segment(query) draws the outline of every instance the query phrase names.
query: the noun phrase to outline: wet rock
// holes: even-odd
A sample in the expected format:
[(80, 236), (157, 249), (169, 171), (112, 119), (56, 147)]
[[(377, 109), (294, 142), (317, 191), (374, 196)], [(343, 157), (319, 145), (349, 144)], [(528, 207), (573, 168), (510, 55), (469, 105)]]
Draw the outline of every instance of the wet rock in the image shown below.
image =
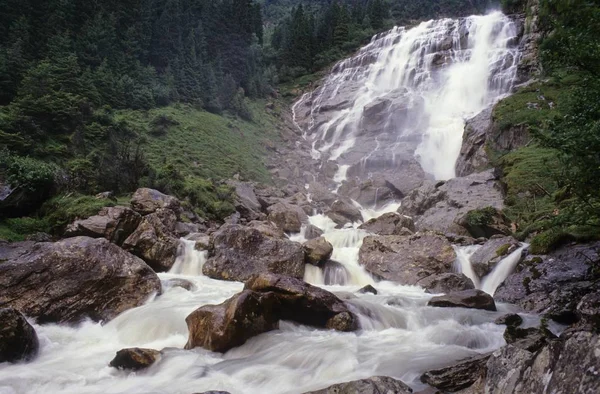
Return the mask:
[(480, 279), (489, 274), (501, 260), (520, 247), (520, 243), (512, 237), (495, 236), (489, 239), (471, 256), (470, 260), (474, 271)]
[(441, 296), (434, 297), (428, 302), (428, 306), (441, 307), (458, 307), (476, 309), (480, 309), (492, 311), (497, 311), (496, 306), (493, 298), (488, 294), (480, 290), (467, 290), (451, 293)]
[(582, 324), (586, 324), (590, 326), (594, 330), (600, 331), (600, 290), (583, 296), (577, 306), (576, 310), (578, 317)]
[(359, 228), (374, 234), (381, 235), (400, 235), (404, 234), (403, 229), (407, 229), (414, 233), (415, 229), (414, 221), (411, 218), (392, 212), (381, 215), (377, 218), (372, 219), (361, 225)]
[(175, 279), (170, 279), (164, 282), (164, 288), (170, 288), (179, 287), (189, 291), (194, 291), (196, 290), (196, 286), (190, 281), (185, 279), (179, 278), (173, 278)]
[(115, 357), (110, 362), (109, 366), (119, 369), (136, 371), (148, 368), (150, 366), (160, 359), (161, 352), (153, 349), (135, 348), (126, 348), (118, 351)]
[(522, 328), (512, 326), (508, 326), (504, 333), (504, 338), (508, 344), (511, 344), (522, 349), (532, 352), (536, 352), (540, 349), (547, 343), (547, 339), (551, 339), (555, 336), (546, 329), (536, 327)]
[(327, 261), (331, 256), (333, 252), (333, 246), (325, 238), (321, 237), (311, 240), (307, 241), (303, 246), (305, 254), (305, 260), (307, 264), (317, 265), (321, 265)]
[(190, 241), (194, 241), (195, 243), (194, 249), (197, 250), (202, 251), (211, 249), (210, 248), (210, 236), (206, 234), (202, 233), (193, 233), (186, 236), (186, 239)]
[(81, 220), (77, 220), (68, 226), (65, 232), (65, 237), (84, 236), (95, 238), (103, 237), (118, 245), (122, 245), (126, 238), (131, 235), (141, 222), (141, 215), (129, 208), (118, 206), (116, 207), (108, 207), (101, 209), (97, 215)]
[(1, 308), (0, 313), (0, 363), (9, 362), (27, 361), (32, 359), (37, 354), (39, 347), (38, 337), (34, 329), (20, 312), (12, 308)]
[[(351, 199), (366, 207), (373, 207), (380, 208), (391, 202), (398, 201), (404, 197), (401, 191), (399, 190), (383, 176), (376, 176), (362, 181), (357, 178), (352, 178), (343, 182), (338, 190), (338, 194)], [(331, 205), (332, 201), (327, 205)]]
[(479, 171), (485, 170), (489, 165), (489, 159), (486, 152), (486, 141), (492, 127), (492, 109), (491, 107), (484, 110), (471, 119), (467, 120), (463, 136), (463, 140), (459, 157), (456, 163), (456, 176), (463, 177)]
[(265, 216), (262, 212), (262, 207), (254, 190), (254, 186), (250, 183), (230, 180), (226, 183), (234, 189), (234, 204), (236, 211), (240, 213), (241, 217), (251, 220), (263, 220)]
[(284, 239), (271, 237), (254, 228), (237, 225), (224, 225), (212, 235), (212, 241), (213, 249), (210, 257), (203, 267), (203, 274), (215, 279), (245, 281), (253, 275), (259, 273), (275, 273), (303, 279), (305, 266), (303, 249), (301, 244)]
[(331, 205), (331, 209), (325, 214), (330, 218), (337, 224), (341, 226), (346, 225), (344, 224), (360, 221), (362, 220), (362, 215), (360, 212), (360, 210), (349, 202), (342, 200), (337, 200)]
[(378, 293), (376, 289), (371, 285), (367, 285), (357, 291), (359, 293), (365, 294), (367, 293), (371, 293), (377, 295)]
[(500, 317), (496, 319), (494, 323), (500, 325), (505, 325), (511, 327), (517, 327), (521, 325), (523, 321), (522, 317), (518, 314), (512, 313), (513, 314), (508, 314)]
[(490, 355), (477, 356), (461, 361), (454, 365), (447, 367), (426, 372), (421, 377), (422, 382), (445, 392), (455, 392), (473, 385), (480, 377), (484, 373), (486, 365)]
[(594, 269), (600, 263), (600, 241), (585, 245), (571, 245), (562, 247), (546, 256), (529, 256), (519, 263), (514, 271), (498, 288), (495, 293), (495, 297), (498, 301), (510, 303), (517, 305), (527, 312), (542, 313), (555, 320), (569, 324), (573, 323), (577, 318), (577, 305), (586, 295), (600, 292), (600, 285), (597, 281), (600, 277), (598, 271)]
[(333, 260), (327, 260), (322, 266), (324, 285), (345, 285), (349, 283), (351, 278), (349, 273), (345, 266), (340, 263)]
[(466, 177), (451, 179), (445, 182), (436, 183), (428, 181), (419, 188), (412, 191), (402, 200), (402, 204), (398, 212), (416, 219), (415, 226), (418, 231), (429, 230), (460, 235), (468, 235), (467, 230), (459, 224), (459, 220), (465, 216), (469, 211), (490, 207), (502, 210), (504, 202), (502, 187), (494, 174), (493, 170), (488, 170), (483, 172), (470, 175)]
[(184, 237), (189, 235), (193, 233), (197, 233), (201, 230), (199, 225), (195, 223), (177, 222), (174, 229), (174, 233), (179, 237)]
[(160, 280), (146, 263), (103, 238), (73, 237), (54, 243), (36, 243), (28, 242), (0, 245), (0, 305), (16, 308), (26, 315), (37, 319), (38, 323), (74, 323), (88, 317), (94, 320), (108, 321), (124, 311), (142, 304), (154, 293), (160, 292), (161, 287)]
[(302, 224), (308, 222), (308, 217), (301, 207), (284, 202), (280, 202), (271, 206), (267, 209), (268, 213), (268, 220), (272, 221), (280, 230), (290, 233), (299, 233), (301, 229)]
[(467, 277), (463, 274), (451, 273), (443, 273), (425, 278), (416, 283), (417, 285), (425, 288), (427, 293), (447, 293), (465, 290), (474, 289), (475, 287), (472, 280)]
[(249, 227), (255, 229), (261, 232), (264, 236), (272, 238), (287, 239), (285, 233), (279, 228), (271, 222), (257, 221), (252, 221), (246, 225)]
[(274, 274), (260, 274), (252, 277), (245, 283), (245, 289), (263, 293), (273, 293), (280, 304), (280, 319), (293, 321), (303, 324), (319, 327), (334, 329), (340, 331), (353, 331), (358, 329), (358, 319), (348, 308), (345, 303), (333, 294), (319, 287), (313, 286), (298, 279)]
[(412, 393), (412, 389), (400, 381), (394, 379), (389, 377), (381, 376), (344, 383), (336, 384), (321, 390), (309, 392), (304, 394), (392, 394), (408, 394)]
[(154, 212), (143, 217), (141, 222), (134, 232), (124, 241), (123, 246), (124, 249), (143, 259), (149, 266), (157, 272), (166, 272), (172, 267), (175, 261), (180, 241), (174, 232), (177, 219), (175, 214), (172, 210), (159, 208)]
[(206, 305), (199, 308), (186, 317), (186, 322), (188, 326), (189, 336), (185, 349), (192, 349), (196, 347), (200, 347), (217, 352), (225, 352), (230, 349), (241, 345), (252, 337), (278, 328), (279, 318), (277, 311), (277, 300), (272, 293), (261, 293), (249, 290), (245, 290), (219, 305)]
[(156, 190), (147, 188), (141, 188), (136, 190), (132, 197), (131, 202), (132, 209), (143, 215), (151, 214), (152, 213), (159, 209), (169, 209), (175, 212), (179, 212), (180, 208), (180, 202), (175, 197), (164, 194)]
[(420, 281), (428, 277), (452, 271), (452, 267), (456, 257), (455, 251), (445, 237), (432, 233), (420, 233), (415, 235), (405, 236), (369, 236), (365, 238), (359, 252), (359, 263), (369, 272), (380, 278), (408, 285), (415, 285)]
[(306, 229), (305, 234), (305, 238), (309, 240), (311, 240), (319, 237), (323, 235), (323, 231), (317, 227), (309, 224)]
[[(543, 391), (516, 391), (517, 382), (521, 377), (525, 370), (531, 365), (534, 360), (534, 354), (528, 351), (512, 345), (507, 345), (494, 352), (490, 358), (486, 366), (486, 379), (483, 392), (496, 394), (511, 393), (538, 393)], [(540, 375), (540, 384), (542, 379)]]
[(511, 233), (510, 222), (504, 214), (499, 210), (493, 207), (487, 207), (479, 209), (471, 210), (459, 219), (458, 223), (468, 231), (470, 235), (476, 238), (482, 237), (489, 238), (496, 235), (506, 235)]

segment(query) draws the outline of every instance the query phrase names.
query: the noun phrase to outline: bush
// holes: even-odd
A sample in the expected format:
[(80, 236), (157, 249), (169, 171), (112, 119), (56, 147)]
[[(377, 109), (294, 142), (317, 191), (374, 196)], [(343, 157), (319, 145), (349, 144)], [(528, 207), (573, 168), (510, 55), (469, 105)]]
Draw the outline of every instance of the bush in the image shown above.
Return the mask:
[(233, 203), (233, 191), (228, 185), (216, 185), (211, 181), (199, 178), (187, 180), (184, 194), (200, 216), (207, 217), (213, 219), (222, 219), (232, 214), (235, 210)]
[(0, 169), (4, 174), (5, 181), (12, 186), (18, 186), (27, 190), (33, 193), (40, 193), (44, 194), (51, 190), (54, 184), (56, 174), (58, 170), (57, 166), (32, 158), (13, 155), (6, 150), (0, 151)]
[(468, 226), (472, 227), (479, 226), (484, 226), (492, 223), (494, 215), (497, 213), (496, 209), (492, 207), (486, 207), (486, 208), (475, 210), (469, 211), (466, 216), (466, 221)]
[(150, 124), (151, 128), (149, 133), (154, 136), (161, 136), (166, 135), (170, 127), (173, 126), (179, 125), (179, 122), (170, 116), (166, 114), (160, 114), (153, 118)]

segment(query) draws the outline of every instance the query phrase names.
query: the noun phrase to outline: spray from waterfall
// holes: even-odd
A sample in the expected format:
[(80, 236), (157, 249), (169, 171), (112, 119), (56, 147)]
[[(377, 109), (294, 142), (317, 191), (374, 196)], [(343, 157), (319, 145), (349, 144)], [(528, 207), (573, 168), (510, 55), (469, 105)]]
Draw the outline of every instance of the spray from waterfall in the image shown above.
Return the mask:
[(181, 237), (176, 260), (169, 273), (173, 274), (191, 276), (198, 276), (202, 275), (202, 269), (207, 257), (207, 251), (199, 251), (195, 249), (196, 242)]

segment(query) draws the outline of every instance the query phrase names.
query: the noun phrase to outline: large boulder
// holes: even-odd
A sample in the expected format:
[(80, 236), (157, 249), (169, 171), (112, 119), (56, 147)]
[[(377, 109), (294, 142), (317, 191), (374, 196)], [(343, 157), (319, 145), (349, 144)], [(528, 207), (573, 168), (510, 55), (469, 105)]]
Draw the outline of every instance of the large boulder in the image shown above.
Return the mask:
[[(398, 201), (404, 197), (401, 191), (396, 188), (393, 184), (386, 180), (384, 176), (375, 176), (362, 182), (356, 178), (352, 178), (343, 182), (338, 191), (338, 194), (349, 198), (366, 207), (372, 207), (379, 208), (393, 201)], [(332, 201), (327, 205), (331, 205)], [(333, 195), (335, 201), (335, 195)]]
[(402, 201), (399, 213), (412, 217), (417, 218), (415, 225), (417, 230), (434, 230), (443, 233), (454, 233), (460, 235), (468, 235), (467, 231), (459, 222), (468, 212), (489, 207), (501, 210), (504, 205), (503, 189), (492, 169), (460, 178), (454, 178), (444, 182), (426, 182), (420, 187), (410, 192)]
[(306, 263), (314, 265), (321, 265), (325, 263), (331, 256), (333, 252), (333, 247), (324, 237), (320, 237), (308, 241), (303, 244), (304, 252), (305, 250)]
[(12, 308), (1, 308), (0, 313), (0, 363), (7, 362), (14, 362), (31, 359), (37, 354), (39, 347), (39, 343), (37, 335), (34, 329), (20, 312)]
[(456, 176), (463, 177), (478, 171), (485, 170), (489, 165), (489, 159), (486, 152), (486, 143), (488, 135), (492, 127), (492, 109), (491, 107), (484, 110), (474, 117), (466, 122), (463, 138), (463, 141), (459, 157), (456, 163)]
[(491, 238), (486, 242), (471, 256), (470, 260), (473, 270), (478, 277), (482, 278), (491, 272), (500, 261), (518, 248), (520, 244), (517, 240), (512, 237), (496, 236)]
[(255, 192), (254, 187), (251, 183), (230, 180), (226, 183), (234, 189), (234, 204), (236, 211), (240, 213), (242, 217), (251, 220), (264, 219), (265, 215), (262, 211), (262, 207)]
[(225, 352), (230, 349), (241, 345), (254, 336), (278, 328), (279, 318), (277, 311), (277, 300), (272, 293), (261, 293), (249, 290), (245, 290), (219, 305), (206, 305), (199, 308), (186, 317), (189, 334), (188, 341), (184, 348), (189, 349), (200, 347), (217, 352)]
[(144, 216), (141, 222), (137, 228), (123, 243), (123, 248), (128, 251), (141, 258), (151, 267), (157, 272), (164, 272), (169, 270), (175, 262), (180, 241), (174, 233), (177, 221), (176, 215), (172, 210), (159, 208), (153, 213)]
[(452, 271), (453, 264), (456, 258), (456, 254), (452, 246), (445, 237), (432, 233), (420, 233), (415, 235), (399, 236), (371, 236), (365, 237), (359, 253), (359, 262), (367, 271), (380, 278), (408, 285), (415, 285), (420, 281), (428, 277)]
[(268, 219), (274, 223), (283, 231), (290, 233), (299, 233), (303, 223), (308, 223), (308, 216), (301, 207), (285, 202), (280, 202), (268, 207)]
[(336, 384), (321, 390), (313, 391), (304, 394), (408, 394), (412, 393), (412, 389), (401, 381), (389, 377), (379, 376), (344, 383)]
[(147, 188), (138, 188), (131, 198), (131, 206), (133, 210), (143, 215), (151, 214), (152, 213), (159, 209), (169, 209), (175, 212), (179, 212), (180, 208), (180, 203), (178, 199), (172, 196), (166, 195), (156, 190)]
[(475, 288), (473, 281), (463, 274), (451, 273), (445, 273), (427, 277), (416, 283), (427, 290), (428, 293), (447, 293), (471, 289)]
[(507, 235), (511, 233), (511, 224), (508, 218), (504, 215), (502, 211), (492, 206), (471, 210), (458, 219), (458, 223), (468, 231), (470, 235), (476, 238), (484, 237), (489, 238), (496, 235)]
[(345, 200), (339, 200), (335, 201), (331, 206), (330, 210), (325, 214), (330, 218), (337, 224), (341, 226), (350, 223), (357, 222), (362, 220), (362, 215), (359, 209), (349, 202)]
[(303, 279), (305, 266), (303, 249), (301, 244), (277, 237), (272, 237), (256, 228), (233, 224), (222, 226), (219, 230), (212, 234), (212, 243), (213, 247), (212, 254), (203, 267), (203, 273), (211, 278), (236, 281), (245, 281), (257, 273), (275, 273)]
[(519, 263), (512, 274), (499, 286), (494, 295), (498, 301), (515, 304), (524, 310), (535, 313), (543, 313), (553, 319), (566, 324), (570, 324), (580, 319), (581, 315), (577, 307), (579, 302), (586, 296), (600, 291), (600, 285), (598, 281), (600, 277), (597, 267), (600, 262), (600, 241), (586, 245), (571, 245), (562, 247), (544, 256), (529, 256)]
[(377, 218), (372, 219), (361, 225), (359, 228), (374, 234), (381, 235), (401, 235), (405, 234), (407, 229), (411, 232), (415, 232), (415, 225), (413, 220), (409, 217), (392, 212), (381, 215)]
[(161, 352), (153, 349), (135, 348), (126, 348), (118, 351), (113, 359), (109, 362), (109, 366), (119, 369), (136, 371), (148, 368), (150, 366), (160, 359)]
[(491, 356), (488, 354), (477, 356), (462, 360), (456, 364), (448, 367), (428, 371), (421, 376), (421, 381), (444, 392), (455, 392), (465, 388), (469, 387), (479, 379), (485, 369), (488, 360)]
[(146, 263), (103, 238), (73, 237), (54, 243), (38, 243), (28, 242), (0, 245), (0, 305), (16, 308), (26, 315), (37, 319), (38, 323), (74, 323), (88, 317), (94, 320), (108, 321), (124, 311), (142, 304), (154, 293), (160, 292), (161, 288), (160, 280)]
[(333, 294), (319, 287), (313, 286), (298, 279), (274, 274), (260, 274), (252, 277), (245, 283), (245, 289), (265, 293), (274, 293), (280, 304), (280, 319), (295, 321), (302, 324), (333, 329), (340, 331), (355, 331), (358, 327), (358, 319), (348, 308), (345, 303)]
[(140, 223), (141, 219), (141, 215), (131, 209), (126, 207), (117, 206), (115, 207), (106, 207), (101, 209), (99, 213), (86, 219), (77, 220), (68, 226), (65, 232), (65, 237), (82, 236), (86, 236), (94, 238), (103, 237), (118, 245), (122, 245), (126, 238), (133, 233)]
[(493, 297), (488, 294), (480, 290), (472, 289), (458, 292), (455, 292), (440, 296), (433, 297), (428, 303), (428, 306), (441, 307), (458, 307), (474, 309), (480, 309), (492, 311), (497, 311)]

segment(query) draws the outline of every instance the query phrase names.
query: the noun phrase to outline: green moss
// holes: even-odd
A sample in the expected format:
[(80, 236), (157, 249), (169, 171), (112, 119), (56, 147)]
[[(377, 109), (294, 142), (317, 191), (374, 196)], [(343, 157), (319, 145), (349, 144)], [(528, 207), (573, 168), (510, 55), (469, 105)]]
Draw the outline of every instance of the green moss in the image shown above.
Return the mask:
[(496, 255), (497, 257), (501, 257), (507, 255), (509, 250), (511, 246), (512, 245), (508, 243), (499, 247), (496, 251)]
[(494, 207), (487, 207), (485, 208), (476, 210), (472, 210), (467, 213), (466, 218), (467, 225), (471, 227), (484, 226), (492, 223), (494, 215), (496, 215), (497, 211)]
[(530, 254), (546, 254), (569, 242), (588, 242), (600, 239), (600, 233), (597, 227), (593, 226), (570, 226), (565, 228), (557, 227), (553, 227), (533, 237), (530, 247)]

